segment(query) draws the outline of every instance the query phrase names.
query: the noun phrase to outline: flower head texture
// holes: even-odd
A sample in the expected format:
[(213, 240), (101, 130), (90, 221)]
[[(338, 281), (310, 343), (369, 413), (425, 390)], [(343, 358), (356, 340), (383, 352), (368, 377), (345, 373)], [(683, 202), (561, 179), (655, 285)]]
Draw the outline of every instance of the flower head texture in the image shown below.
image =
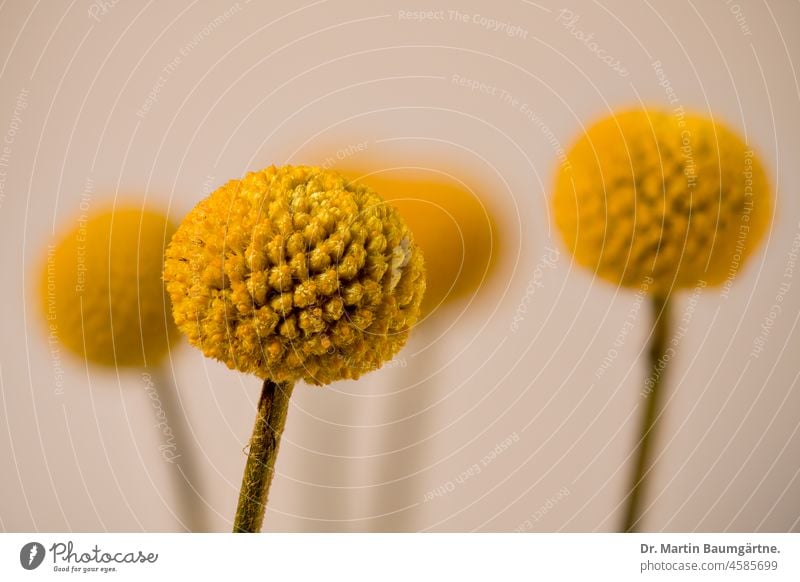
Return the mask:
[(342, 379), (353, 379), (382, 365), (401, 349), (418, 317), (425, 286), (423, 256), (396, 210), (369, 188), (349, 182), (338, 173), (314, 167), (272, 167), (229, 182), (198, 204), (183, 220), (167, 249), (164, 276), (172, 303), (175, 322), (192, 344), (229, 367), (277, 382), (291, 382), (301, 379), (318, 386)]
[(606, 118), (591, 126), (569, 151), (558, 172), (552, 201), (556, 224), (577, 262), (595, 271), (601, 277), (616, 284), (635, 288), (646, 282), (650, 293), (665, 296), (674, 288), (692, 287), (702, 281), (711, 286), (732, 280), (747, 257), (754, 251), (769, 225), (772, 211), (771, 189), (760, 161), (735, 133), (719, 123), (697, 115), (642, 109), (627, 111)]
[(64, 347), (94, 364), (127, 367), (155, 364), (166, 355), (170, 346), (179, 336), (166, 308), (167, 298), (161, 276), (165, 243), (175, 229), (164, 214), (131, 206), (102, 211), (81, 219), (76, 228), (67, 233), (48, 254), (46, 267), (41, 278), (41, 298), (48, 325)]

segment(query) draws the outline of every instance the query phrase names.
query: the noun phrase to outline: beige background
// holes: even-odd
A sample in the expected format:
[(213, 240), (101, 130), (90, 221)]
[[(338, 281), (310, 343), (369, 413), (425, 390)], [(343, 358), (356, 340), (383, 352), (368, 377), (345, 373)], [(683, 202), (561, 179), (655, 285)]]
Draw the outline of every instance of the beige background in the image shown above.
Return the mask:
[[(787, 254), (800, 229), (800, 135), (797, 26), (800, 8), (794, 1), (626, 2), (314, 2), (302, 7), (293, 2), (35, 2), (8, 0), (0, 4), (0, 139), (12, 138), (0, 204), (3, 324), (0, 379), (0, 530), (179, 530), (168, 472), (176, 468), (160, 458), (154, 416), (140, 374), (100, 372), (65, 358), (63, 395), (55, 392), (55, 370), (32, 289), (37, 267), (52, 233), (75, 220), (83, 191), (90, 189), (92, 206), (131, 193), (165, 205), (177, 219), (224, 180), (272, 163), (324, 163), (379, 169), (411, 165), (465, 185), (491, 208), (503, 236), (502, 259), (476, 295), (437, 311), (416, 333), (394, 367), (322, 390), (301, 386), (295, 391), (265, 529), (298, 531), (384, 530), (509, 531), (523, 526), (534, 531), (612, 530), (618, 525), (640, 400), (642, 346), (650, 327), (645, 311), (603, 379), (594, 376), (635, 302), (635, 295), (593, 279), (562, 254), (552, 267), (541, 265), (550, 248), (563, 249), (551, 229), (546, 200), (558, 154), (592, 118), (623, 105), (666, 102), (652, 63), (659, 61), (682, 105), (717, 115), (742, 132), (761, 155), (777, 189), (778, 213), (764, 249), (750, 261), (726, 298), (712, 288), (701, 294), (670, 376), (670, 401), (644, 527), (656, 530), (797, 530), (800, 513), (798, 348), (799, 281), (795, 278), (758, 359), (749, 356), (785, 276)], [(213, 530), (229, 530), (259, 387), (181, 343), (168, 361), (203, 465), (201, 490)], [(583, 31), (630, 72), (622, 77), (571, 32)], [(516, 104), (452, 82), (455, 75), (507, 91)], [(421, 22), (401, 18), (398, 11), (443, 10), (443, 20)], [(512, 36), (481, 25), (481, 15), (518, 27)], [(482, 458), (510, 436), (512, 444), (486, 465)], [(580, 16), (570, 30), (558, 18), (562, 7)], [(522, 304), (528, 307), (517, 333), (509, 327)], [(360, 142), (367, 146), (350, 157), (337, 151)], [(482, 470), (459, 483), (456, 478), (477, 463)], [(453, 490), (426, 502), (425, 493), (441, 487)], [(676, 304), (678, 314), (689, 308), (688, 292)], [(141, 109), (156, 86), (160, 90), (147, 111)], [(526, 297), (532, 279), (542, 284)], [(450, 16), (456, 7), (468, 22)]]

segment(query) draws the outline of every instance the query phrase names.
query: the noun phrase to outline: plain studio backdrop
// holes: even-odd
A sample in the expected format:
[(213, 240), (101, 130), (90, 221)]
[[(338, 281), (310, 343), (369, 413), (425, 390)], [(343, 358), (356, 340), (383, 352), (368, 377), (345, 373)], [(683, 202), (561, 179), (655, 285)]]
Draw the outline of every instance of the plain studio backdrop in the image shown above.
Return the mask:
[[(637, 301), (635, 293), (602, 282), (573, 263), (552, 226), (548, 200), (560, 155), (591, 121), (618, 108), (642, 103), (699, 110), (736, 128), (762, 159), (776, 191), (777, 208), (770, 234), (725, 295), (713, 288), (678, 296), (673, 313), (691, 319), (669, 371), (666, 418), (660, 430), (644, 525), (645, 530), (797, 531), (800, 512), (800, 392), (798, 385), (800, 278), (791, 259), (800, 233), (800, 131), (796, 2), (723, 1), (433, 2), (189, 2), (78, 1), (55, 3), (8, 0), (0, 4), (0, 210), (3, 328), (0, 350), (0, 530), (165, 531), (179, 529), (169, 472), (176, 469), (159, 454), (158, 422), (141, 373), (92, 369), (49, 344), (37, 292), (47, 245), (86, 208), (129, 197), (163, 206), (177, 221), (203, 197), (229, 179), (271, 164), (302, 163), (375, 171), (409, 166), (465, 189), (484, 203), (497, 227), (497, 262), (476, 291), (440, 308), (422, 323), (393, 364), (356, 382), (341, 382), (324, 389), (298, 385), (291, 406), (264, 529), (272, 531), (514, 531), (603, 531), (618, 528), (641, 408), (645, 345), (652, 324), (646, 303), (622, 341), (617, 340)], [(260, 386), (258, 379), (233, 372), (182, 342), (170, 354), (166, 369), (175, 382), (201, 467), (203, 494), (212, 530), (229, 531)], [(774, 316), (776, 298), (787, 281), (790, 286)]]

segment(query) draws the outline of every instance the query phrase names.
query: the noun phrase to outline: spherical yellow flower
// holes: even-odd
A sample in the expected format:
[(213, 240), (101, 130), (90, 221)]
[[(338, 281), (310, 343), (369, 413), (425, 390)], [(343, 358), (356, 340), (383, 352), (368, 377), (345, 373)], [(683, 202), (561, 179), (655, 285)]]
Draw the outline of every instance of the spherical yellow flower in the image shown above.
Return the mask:
[(346, 172), (381, 193), (400, 213), (414, 234), (426, 260), (427, 286), (421, 312), (427, 314), (448, 304), (454, 303), (477, 292), (488, 280), (495, 266), (499, 251), (499, 234), (486, 206), (471, 192), (452, 183), (414, 169), (398, 169), (373, 173), (353, 169)]
[(369, 188), (351, 183), (335, 172), (313, 167), (272, 167), (227, 183), (198, 204), (185, 218), (168, 247), (164, 274), (176, 324), (203, 353), (233, 368), (276, 382), (292, 382), (301, 378), (312, 384), (326, 384), (341, 379), (355, 379), (391, 358), (403, 346), (418, 315), (425, 287), (423, 256), (396, 210)]
[(673, 288), (691, 287), (702, 281), (711, 286), (733, 279), (743, 261), (752, 253), (768, 227), (772, 210), (770, 187), (761, 162), (741, 139), (724, 125), (697, 115), (651, 110), (631, 110), (605, 118), (588, 129), (568, 153), (559, 170), (553, 200), (554, 217), (565, 242), (579, 263), (597, 271), (598, 275), (614, 283), (634, 287), (647, 283), (650, 292), (664, 296)]
[(50, 250), (40, 284), (42, 305), (50, 328), (65, 348), (95, 364), (125, 367), (155, 364), (166, 355), (169, 347), (179, 336), (166, 310), (167, 300), (161, 276), (165, 243), (175, 228), (162, 213), (137, 207), (118, 207), (113, 210), (105, 210), (80, 220), (77, 227), (70, 231)]

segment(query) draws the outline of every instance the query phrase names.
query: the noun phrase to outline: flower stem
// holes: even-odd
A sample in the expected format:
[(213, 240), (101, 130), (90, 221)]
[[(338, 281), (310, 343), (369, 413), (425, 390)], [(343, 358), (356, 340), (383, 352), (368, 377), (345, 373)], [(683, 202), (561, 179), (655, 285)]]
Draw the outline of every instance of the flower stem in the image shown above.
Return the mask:
[(645, 492), (646, 478), (652, 467), (651, 452), (657, 424), (659, 420), (663, 393), (664, 375), (667, 362), (665, 355), (668, 347), (670, 328), (670, 303), (667, 297), (652, 297), (652, 308), (655, 321), (649, 351), (650, 372), (642, 394), (646, 398), (644, 415), (642, 421), (636, 462), (631, 478), (626, 512), (622, 532), (636, 532), (642, 517), (642, 504)]
[(206, 508), (201, 492), (201, 475), (196, 462), (195, 453), (195, 442), (186, 420), (185, 410), (181, 403), (177, 389), (168, 370), (162, 365), (149, 372), (145, 371), (150, 377), (164, 418), (163, 426), (156, 425), (163, 434), (161, 449), (163, 459), (174, 467), (169, 472), (177, 498), (179, 523), (184, 530), (191, 532), (203, 532), (209, 530), (205, 517)]
[(233, 529), (233, 533), (252, 533), (261, 531), (265, 512), (269, 488), (272, 480), (281, 437), (287, 416), (289, 401), (293, 388), (293, 383), (275, 383), (265, 379), (263, 386), (249, 448)]

